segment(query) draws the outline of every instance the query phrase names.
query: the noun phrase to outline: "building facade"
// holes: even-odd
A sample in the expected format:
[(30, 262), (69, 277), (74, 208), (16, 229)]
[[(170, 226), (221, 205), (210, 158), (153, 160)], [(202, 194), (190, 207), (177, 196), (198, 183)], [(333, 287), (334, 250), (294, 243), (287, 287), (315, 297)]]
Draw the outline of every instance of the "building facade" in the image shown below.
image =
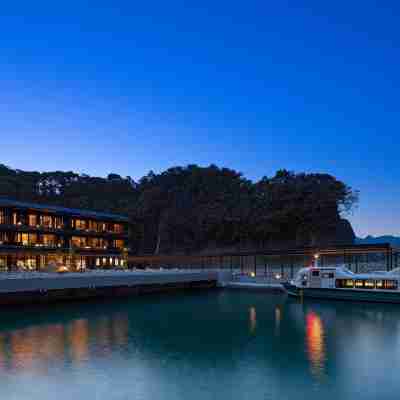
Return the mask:
[(0, 198), (0, 271), (31, 271), (62, 270), (78, 271), (97, 268), (106, 269), (127, 267), (128, 241), (129, 219), (125, 216), (99, 212), (23, 202)]

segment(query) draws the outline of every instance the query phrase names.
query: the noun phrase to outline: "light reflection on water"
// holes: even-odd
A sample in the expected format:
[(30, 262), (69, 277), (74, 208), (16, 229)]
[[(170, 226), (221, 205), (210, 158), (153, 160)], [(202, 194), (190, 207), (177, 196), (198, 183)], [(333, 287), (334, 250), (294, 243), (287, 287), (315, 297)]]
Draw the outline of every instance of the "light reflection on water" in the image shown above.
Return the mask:
[(150, 296), (125, 302), (66, 305), (55, 308), (16, 309), (0, 313), (0, 375), (1, 399), (14, 400), (22, 399), (39, 400), (123, 399), (168, 400), (217, 398), (222, 399), (282, 399), (299, 398), (335, 400), (339, 397), (344, 400), (357, 398), (395, 400), (400, 389), (397, 373), (400, 367), (400, 310), (397, 306), (326, 302), (300, 303), (280, 296), (243, 292), (218, 291), (198, 294), (181, 294), (166, 296)]
[(320, 378), (324, 376), (325, 362), (325, 349), (324, 336), (325, 334), (322, 320), (317, 313), (313, 311), (309, 311), (306, 316), (306, 345), (310, 363), (310, 369), (313, 375)]
[[(86, 318), (75, 319), (67, 323), (58, 323), (38, 325), (10, 331), (5, 331), (0, 334), (0, 371), (18, 372), (23, 371), (38, 374), (45, 372), (55, 362), (60, 364), (67, 362), (71, 364), (87, 361), (92, 356), (107, 355), (112, 351), (112, 347), (116, 345), (121, 346), (127, 343), (128, 337), (128, 322), (127, 315), (116, 314), (109, 317), (104, 316), (90, 321)], [(97, 344), (90, 355), (90, 341)]]
[(256, 309), (253, 305), (249, 310), (250, 331), (251, 334), (254, 334), (256, 330), (257, 324), (257, 318)]

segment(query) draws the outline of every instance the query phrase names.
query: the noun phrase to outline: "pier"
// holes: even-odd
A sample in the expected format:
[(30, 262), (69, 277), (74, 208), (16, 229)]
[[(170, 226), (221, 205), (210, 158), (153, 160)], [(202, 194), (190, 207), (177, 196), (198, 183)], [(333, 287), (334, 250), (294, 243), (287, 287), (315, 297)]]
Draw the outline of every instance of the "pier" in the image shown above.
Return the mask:
[(175, 271), (94, 271), (83, 273), (70, 273), (66, 274), (48, 273), (9, 273), (0, 275), (0, 304), (15, 304), (39, 302), (43, 303), (64, 300), (81, 300), (90, 298), (131, 296), (159, 292), (190, 289), (208, 289), (215, 288), (223, 282), (230, 280), (230, 274), (216, 271)]

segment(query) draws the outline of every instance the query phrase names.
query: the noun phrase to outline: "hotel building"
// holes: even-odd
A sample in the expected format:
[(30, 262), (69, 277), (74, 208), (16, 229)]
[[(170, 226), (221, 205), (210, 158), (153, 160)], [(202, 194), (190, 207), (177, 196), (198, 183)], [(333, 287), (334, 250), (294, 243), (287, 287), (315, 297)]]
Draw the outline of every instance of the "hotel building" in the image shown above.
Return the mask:
[(73, 271), (88, 269), (102, 268), (106, 269), (127, 267), (129, 219), (125, 216), (114, 214), (16, 201), (8, 199), (0, 198), (0, 270), (4, 271), (31, 270), (42, 271), (63, 269)]

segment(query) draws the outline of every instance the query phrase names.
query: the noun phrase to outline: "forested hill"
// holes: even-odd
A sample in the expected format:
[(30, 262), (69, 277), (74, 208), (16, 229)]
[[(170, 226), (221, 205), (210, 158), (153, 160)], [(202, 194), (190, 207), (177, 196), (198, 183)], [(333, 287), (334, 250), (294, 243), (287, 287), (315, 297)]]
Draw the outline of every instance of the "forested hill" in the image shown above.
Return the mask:
[(15, 170), (0, 164), (0, 196), (21, 200), (129, 214), (133, 222), (132, 247), (135, 251), (158, 253), (183, 252), (227, 248), (241, 249), (336, 243), (348, 243), (354, 241), (354, 234), (350, 224), (341, 218), (342, 214), (350, 210), (357, 200), (357, 193), (342, 182), (327, 174), (314, 174), (296, 173), (280, 170), (271, 178), (265, 177), (254, 183), (237, 171), (212, 165), (208, 167), (193, 165), (171, 168), (159, 174), (150, 173), (136, 182), (129, 177), (122, 177), (117, 174), (111, 174), (104, 178), (59, 171), (42, 173)]

